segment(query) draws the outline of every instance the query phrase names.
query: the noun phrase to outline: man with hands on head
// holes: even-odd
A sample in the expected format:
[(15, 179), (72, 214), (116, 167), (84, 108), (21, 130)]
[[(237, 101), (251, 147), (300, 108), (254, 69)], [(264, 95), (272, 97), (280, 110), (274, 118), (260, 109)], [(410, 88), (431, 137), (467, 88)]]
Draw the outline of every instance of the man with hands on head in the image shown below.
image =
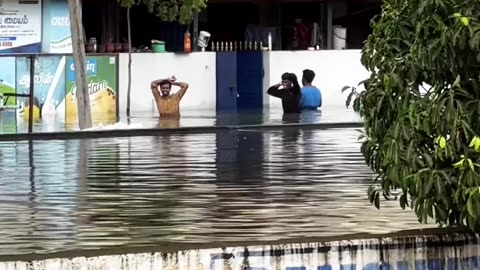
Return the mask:
[[(180, 115), (179, 108), (180, 102), (185, 94), (189, 86), (187, 83), (181, 82), (177, 82), (175, 76), (171, 76), (170, 78), (156, 80), (151, 82), (151, 88), (153, 96), (156, 102), (158, 111), (161, 117), (179, 117)], [(175, 93), (171, 94), (172, 86), (177, 86), (181, 88)]]

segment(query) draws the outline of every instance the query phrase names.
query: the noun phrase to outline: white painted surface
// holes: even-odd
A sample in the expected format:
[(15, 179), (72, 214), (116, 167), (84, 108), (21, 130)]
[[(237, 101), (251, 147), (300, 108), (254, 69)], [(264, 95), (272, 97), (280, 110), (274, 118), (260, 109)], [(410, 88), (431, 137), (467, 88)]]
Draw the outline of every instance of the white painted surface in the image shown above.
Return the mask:
[[(132, 75), (131, 98), (131, 108), (132, 116), (147, 115), (158, 115), (150, 89), (150, 85), (151, 81), (158, 79), (166, 78), (172, 75), (176, 76), (178, 81), (189, 83), (189, 89), (181, 102), (181, 109), (214, 109), (216, 104), (216, 67), (215, 53), (205, 52), (201, 53), (182, 54), (166, 53), (159, 54), (149, 53), (138, 53), (132, 54)], [(128, 54), (122, 53), (119, 57), (119, 101), (120, 113), (124, 114), (126, 110), (127, 91), (128, 79)], [(175, 87), (171, 91), (177, 91)]]
[[(201, 52), (187, 55), (168, 53), (160, 54), (142, 53), (132, 54), (132, 89), (131, 108), (133, 116), (158, 114), (150, 90), (150, 82), (156, 79), (165, 78), (172, 75), (176, 75), (178, 80), (190, 83), (190, 88), (181, 103), (181, 109), (196, 110), (215, 110), (216, 104), (216, 66), (215, 53), (209, 52)], [(322, 91), (324, 110), (343, 110), (348, 93), (341, 93), (342, 86), (357, 86), (359, 82), (367, 78), (369, 74), (360, 62), (361, 55), (360, 50), (327, 50), (323, 51), (280, 51), (264, 52), (264, 70), (265, 74), (263, 82), (264, 90), (264, 105), (276, 110), (282, 106), (279, 99), (267, 96), (265, 92), (268, 86), (279, 82), (284, 72), (292, 72), (296, 74), (300, 83), (303, 69), (312, 69), (316, 74), (314, 84)], [(119, 89), (120, 113), (124, 114), (126, 106), (128, 54), (120, 54), (119, 65)]]
[[(448, 263), (448, 269), (477, 269), (472, 266), (479, 263), (478, 245), (467, 242), (477, 238), (461, 235), (418, 236), (372, 239), (350, 240), (321, 243), (307, 243), (274, 245), (264, 244), (258, 240), (256, 246), (244, 246), (190, 250), (185, 250), (169, 253), (156, 252), (69, 258), (52, 258), (30, 262), (20, 261), (0, 261), (0, 269), (22, 270), (27, 269), (51, 269), (62, 270), (85, 269), (109, 269), (134, 270), (141, 269), (145, 270), (170, 269), (222, 270), (229, 269), (287, 269), (291, 267), (298, 269), (390, 269), (427, 269), (426, 263), (434, 265), (442, 265)], [(273, 255), (274, 251), (283, 251), (281, 255)], [(441, 269), (447, 267), (436, 267), (432, 266), (428, 269)], [(434, 243), (436, 247), (431, 247), (426, 243)], [(411, 242), (417, 245), (408, 249)], [(229, 256), (218, 256), (218, 254), (228, 254)], [(186, 211), (182, 208), (178, 207), (179, 211)], [(197, 213), (191, 210), (188, 214)], [(294, 252), (300, 249), (304, 252)], [(119, 232), (125, 228), (118, 228)], [(245, 255), (248, 248), (249, 255)]]
[[(323, 50), (319, 51), (271, 51), (269, 57), (269, 73), (265, 80), (269, 80), (271, 85), (279, 83), (284, 72), (292, 72), (296, 74), (301, 85), (302, 70), (309, 69), (313, 70), (316, 74), (313, 84), (321, 90), (323, 102), (324, 110), (330, 108), (345, 108), (345, 103), (348, 93), (341, 93), (341, 89), (345, 86), (357, 86), (359, 82), (365, 79), (369, 76), (369, 72), (362, 66), (360, 61), (361, 55), (361, 50)], [(281, 107), (281, 103), (278, 98), (270, 97), (270, 107), (273, 108)]]

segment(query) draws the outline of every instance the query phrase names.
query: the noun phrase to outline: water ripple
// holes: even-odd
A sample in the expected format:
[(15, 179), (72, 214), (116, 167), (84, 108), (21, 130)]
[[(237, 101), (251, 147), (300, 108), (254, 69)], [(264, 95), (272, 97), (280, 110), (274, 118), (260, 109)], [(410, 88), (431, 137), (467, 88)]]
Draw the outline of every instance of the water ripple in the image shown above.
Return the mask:
[(412, 212), (399, 210), (397, 202), (386, 202), (381, 210), (376, 210), (368, 203), (366, 192), (372, 173), (364, 164), (356, 139), (358, 135), (353, 129), (337, 129), (319, 131), (286, 129), (282, 131), (260, 132), (235, 131), (213, 134), (178, 134), (153, 137), (111, 138), (83, 140), (28, 142), (0, 142), (0, 151), (0, 255), (36, 252), (41, 253), (74, 249), (148, 245), (163, 242), (203, 243), (217, 241), (258, 241), (288, 238), (328, 236), (363, 232), (374, 233), (386, 233), (399, 230), (421, 228)]

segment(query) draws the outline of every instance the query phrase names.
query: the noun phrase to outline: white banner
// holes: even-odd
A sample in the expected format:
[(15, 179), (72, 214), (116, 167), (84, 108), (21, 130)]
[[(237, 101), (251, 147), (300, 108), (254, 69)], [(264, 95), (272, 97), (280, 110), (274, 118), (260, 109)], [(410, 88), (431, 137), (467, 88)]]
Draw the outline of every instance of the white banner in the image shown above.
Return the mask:
[(0, 0), (0, 53), (35, 53), (40, 52), (41, 44), (41, 27), (42, 23), (41, 16), (41, 0)]

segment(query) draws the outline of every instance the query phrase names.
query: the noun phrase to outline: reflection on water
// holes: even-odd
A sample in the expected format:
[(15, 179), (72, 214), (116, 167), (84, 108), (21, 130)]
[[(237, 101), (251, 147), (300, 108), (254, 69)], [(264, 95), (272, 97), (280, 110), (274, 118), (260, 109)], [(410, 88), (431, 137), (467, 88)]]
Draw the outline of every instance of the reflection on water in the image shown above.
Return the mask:
[(180, 118), (170, 118), (166, 117), (168, 118), (163, 118), (158, 120), (158, 124), (157, 127), (160, 128), (167, 128), (165, 129), (172, 128), (179, 128), (180, 126)]
[(255, 131), (236, 131), (207, 134), (180, 134), (151, 137), (111, 138), (83, 140), (29, 142), (0, 142), (0, 232), (0, 254), (15, 254), (31, 252), (50, 252), (68, 249), (101, 248), (120, 246), (147, 246), (164, 242), (187, 243), (204, 243), (224, 241), (258, 241), (290, 238), (341, 235), (356, 233), (384, 233), (406, 229), (421, 228), (412, 212), (400, 210), (397, 202), (387, 202), (380, 211), (373, 208), (366, 198), (366, 190), (372, 175), (358, 152), (357, 133), (352, 129), (314, 131), (310, 130), (286, 129), (282, 131), (261, 132)]

